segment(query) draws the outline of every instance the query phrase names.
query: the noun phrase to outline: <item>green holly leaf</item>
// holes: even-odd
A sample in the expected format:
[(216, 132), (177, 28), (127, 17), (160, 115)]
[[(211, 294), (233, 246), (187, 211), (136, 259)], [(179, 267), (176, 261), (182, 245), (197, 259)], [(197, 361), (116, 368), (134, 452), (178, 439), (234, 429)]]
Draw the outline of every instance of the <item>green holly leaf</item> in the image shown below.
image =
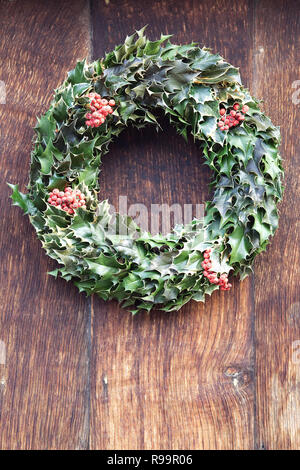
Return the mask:
[(207, 117), (203, 122), (199, 123), (199, 128), (200, 128), (202, 133), (207, 137), (211, 137), (216, 130), (217, 126), (217, 121), (215, 117)]
[(253, 149), (255, 142), (255, 137), (251, 135), (249, 135), (245, 132), (243, 130), (235, 132), (229, 132), (227, 136), (227, 140), (230, 145), (231, 146), (241, 150), (246, 157), (247, 155), (247, 159), (252, 155)]
[(53, 117), (59, 122), (63, 122), (68, 116), (68, 107), (67, 105), (61, 97), (60, 100), (56, 103), (55, 104), (53, 110)]
[(204, 49), (200, 49), (199, 53), (196, 56), (195, 60), (192, 65), (192, 68), (196, 70), (203, 71), (208, 69), (211, 67), (216, 65), (222, 58), (217, 54), (212, 54), (208, 51)]
[(272, 227), (272, 232), (273, 234), (278, 225), (278, 212), (276, 206), (276, 204), (273, 197), (267, 197), (264, 206), (264, 208), (265, 212), (261, 222), (268, 224)]
[(37, 155), (37, 157), (40, 163), (41, 167), (41, 173), (45, 175), (47, 175), (51, 174), (51, 170), (54, 162), (53, 157), (52, 149), (53, 145), (51, 140), (50, 139), (46, 147), (43, 152), (39, 155)]
[(206, 101), (210, 101), (212, 100), (212, 96), (211, 89), (209, 86), (201, 85), (195, 85), (195, 84), (191, 87), (190, 92), (190, 96), (198, 103), (204, 104)]
[(228, 274), (233, 268), (229, 265), (229, 261), (227, 257), (221, 256), (219, 252), (217, 250), (213, 250), (210, 257), (212, 265), (212, 271), (216, 272), (221, 274), (224, 273)]
[(180, 60), (174, 60), (174, 66), (169, 70), (167, 74), (168, 78), (165, 85), (166, 90), (172, 93), (177, 90), (181, 90), (182, 86), (193, 81), (193, 80), (198, 74), (192, 70), (189, 65), (184, 62)]
[(67, 80), (73, 85), (81, 83), (86, 81), (86, 78), (84, 74), (85, 64), (86, 63), (84, 59), (83, 61), (79, 61), (74, 69), (68, 73), (68, 77)]
[(46, 114), (37, 119), (37, 123), (34, 129), (37, 133), (41, 141), (47, 144), (51, 138), (55, 136), (56, 123), (52, 115), (49, 111)]
[(254, 222), (253, 229), (257, 231), (259, 235), (260, 239), (260, 243), (262, 243), (268, 239), (272, 233), (269, 225), (265, 223), (264, 222), (264, 214), (260, 209), (254, 216)]
[(223, 155), (218, 161), (218, 162), (220, 166), (220, 173), (223, 173), (229, 177), (230, 177), (232, 173), (232, 169), (236, 162), (235, 158), (231, 155)]
[(244, 229), (240, 226), (236, 226), (234, 230), (228, 237), (228, 244), (231, 246), (230, 261), (231, 264), (240, 262), (245, 259), (250, 253), (251, 247), (250, 243), (246, 237)]
[(147, 55), (155, 55), (159, 53), (161, 45), (164, 41), (171, 37), (173, 35), (166, 35), (164, 36), (162, 35), (160, 40), (154, 41), (147, 41), (144, 49), (144, 53)]
[(88, 83), (78, 83), (74, 85), (73, 90), (74, 97), (78, 97), (82, 95), (84, 93), (89, 89), (91, 85), (90, 82), (86, 82)]
[(229, 64), (225, 62), (220, 62), (215, 65), (208, 68), (199, 75), (198, 74), (197, 81), (199, 83), (218, 83), (222, 82), (235, 83), (240, 83), (240, 76), (238, 70)]
[(28, 194), (24, 194), (20, 192), (18, 188), (18, 184), (14, 185), (9, 183), (7, 183), (8, 185), (12, 190), (13, 191), (11, 197), (13, 201), (13, 205), (17, 205), (18, 206), (23, 210), (24, 214), (33, 214), (37, 211), (36, 210)]
[(94, 273), (102, 277), (103, 276), (109, 277), (112, 275), (117, 273), (123, 266), (122, 264), (118, 263), (116, 259), (112, 256), (107, 256), (103, 254), (101, 254), (98, 258), (92, 259), (86, 259), (86, 261), (92, 273)]

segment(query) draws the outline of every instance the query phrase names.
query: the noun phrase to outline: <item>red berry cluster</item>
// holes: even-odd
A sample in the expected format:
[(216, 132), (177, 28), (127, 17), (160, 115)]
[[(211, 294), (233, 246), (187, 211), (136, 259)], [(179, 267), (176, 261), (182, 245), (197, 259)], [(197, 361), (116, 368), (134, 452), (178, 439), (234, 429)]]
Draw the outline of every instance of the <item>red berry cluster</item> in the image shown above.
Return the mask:
[(86, 209), (86, 204), (85, 195), (78, 189), (74, 190), (70, 187), (66, 187), (64, 191), (60, 191), (56, 188), (49, 194), (48, 203), (51, 205), (55, 206), (59, 209), (65, 210), (68, 214), (73, 215), (76, 209), (80, 207), (83, 209)]
[(102, 99), (100, 95), (96, 93), (90, 93), (86, 96), (91, 99), (89, 106), (91, 113), (86, 113), (86, 118), (85, 125), (92, 127), (98, 127), (103, 124), (105, 120), (107, 115), (113, 113), (112, 107), (115, 106), (115, 102), (112, 98), (108, 101), (107, 99)]
[(219, 122), (218, 123), (218, 127), (219, 127), (221, 131), (229, 130), (229, 128), (234, 127), (241, 123), (245, 118), (244, 114), (249, 110), (249, 107), (245, 104), (239, 112), (240, 106), (237, 102), (233, 105), (233, 109), (228, 109), (229, 113), (227, 115), (226, 113), (226, 109), (221, 107), (220, 112), (221, 117)]
[(205, 251), (204, 256), (204, 260), (201, 264), (204, 269), (204, 277), (208, 278), (209, 281), (213, 284), (219, 285), (221, 290), (229, 290), (232, 286), (228, 281), (228, 277), (226, 273), (222, 274), (218, 279), (218, 276), (216, 272), (212, 271), (212, 264), (210, 258), (211, 248), (209, 248)]

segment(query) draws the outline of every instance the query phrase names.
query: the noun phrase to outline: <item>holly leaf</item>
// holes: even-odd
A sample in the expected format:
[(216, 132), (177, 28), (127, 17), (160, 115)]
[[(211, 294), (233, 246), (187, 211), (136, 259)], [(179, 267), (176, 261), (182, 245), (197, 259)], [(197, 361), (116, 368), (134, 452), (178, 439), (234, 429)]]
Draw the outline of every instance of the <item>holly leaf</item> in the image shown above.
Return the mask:
[(237, 225), (234, 230), (228, 237), (228, 244), (231, 246), (230, 261), (231, 264), (245, 260), (248, 255), (249, 255), (251, 247), (250, 243), (246, 237), (243, 227)]
[(51, 140), (50, 139), (46, 147), (43, 152), (39, 155), (37, 155), (37, 157), (40, 163), (41, 167), (41, 173), (47, 175), (51, 174), (51, 170), (54, 162), (53, 158), (52, 147), (53, 145)]
[(13, 201), (13, 205), (17, 205), (18, 206), (23, 210), (24, 214), (33, 214), (37, 211), (36, 210), (31, 200), (30, 199), (28, 194), (24, 194), (20, 192), (18, 188), (18, 184), (14, 185), (9, 183), (7, 183), (8, 185), (12, 190), (13, 191), (11, 196), (10, 196)]
[(50, 141), (49, 140), (53, 138), (55, 134), (56, 124), (55, 120), (53, 118), (52, 114), (48, 111), (46, 114), (37, 119), (37, 123), (34, 129), (37, 133), (41, 141), (46, 144)]
[(195, 59), (195, 61), (193, 61), (192, 68), (196, 70), (203, 71), (208, 69), (214, 65), (215, 65), (222, 59), (220, 55), (216, 54), (212, 54), (208, 51), (201, 48)]
[(210, 101), (212, 100), (212, 96), (211, 89), (209, 86), (201, 85), (196, 85), (196, 84), (191, 87), (189, 95), (198, 103), (204, 104), (206, 101)]
[(229, 177), (231, 176), (233, 166), (237, 163), (236, 162), (233, 156), (229, 155), (225, 155), (218, 160), (220, 167), (220, 173), (223, 173)]
[(53, 117), (59, 122), (63, 122), (68, 116), (68, 111), (67, 113), (68, 108), (67, 105), (61, 97), (59, 101), (55, 103), (53, 111)]
[(259, 235), (261, 244), (269, 238), (271, 234), (272, 233), (269, 225), (265, 223), (264, 222), (264, 215), (262, 211), (258, 210), (258, 211), (254, 216), (254, 222), (253, 229), (257, 231)]
[(120, 268), (124, 267), (122, 264), (118, 263), (116, 259), (112, 256), (107, 256), (103, 254), (101, 254), (98, 258), (90, 259), (86, 259), (86, 261), (92, 273), (98, 274), (100, 277), (105, 276), (109, 278), (112, 275), (116, 273), (120, 270)]
[(86, 80), (86, 78), (84, 74), (85, 62), (85, 60), (77, 62), (76, 66), (73, 70), (68, 73), (68, 76), (67, 80), (73, 85), (87, 81)]

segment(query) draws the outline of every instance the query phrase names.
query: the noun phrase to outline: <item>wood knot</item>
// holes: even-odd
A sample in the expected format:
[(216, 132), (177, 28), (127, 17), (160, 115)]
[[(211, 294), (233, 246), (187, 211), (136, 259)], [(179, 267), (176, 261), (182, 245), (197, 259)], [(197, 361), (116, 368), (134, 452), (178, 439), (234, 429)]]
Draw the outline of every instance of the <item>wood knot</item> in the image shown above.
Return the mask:
[(253, 381), (253, 370), (251, 367), (236, 365), (230, 365), (225, 369), (224, 374), (225, 376), (230, 378), (235, 388), (242, 388), (246, 387), (252, 383)]

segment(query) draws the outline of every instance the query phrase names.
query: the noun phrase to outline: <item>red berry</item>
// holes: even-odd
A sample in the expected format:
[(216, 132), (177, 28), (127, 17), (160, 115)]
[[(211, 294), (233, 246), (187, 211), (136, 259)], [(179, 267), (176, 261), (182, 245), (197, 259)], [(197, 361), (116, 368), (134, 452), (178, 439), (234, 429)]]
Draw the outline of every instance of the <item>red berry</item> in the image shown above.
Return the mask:
[(221, 108), (220, 110), (220, 114), (221, 116), (225, 115), (226, 111), (225, 108)]
[(234, 117), (236, 115), (236, 111), (232, 110), (230, 111), (230, 115)]
[(115, 101), (116, 100), (110, 99), (108, 103), (110, 106), (115, 106)]
[(237, 103), (235, 103), (233, 107), (233, 109), (237, 111), (240, 107), (241, 106)]
[(242, 108), (242, 112), (244, 113), (248, 113), (247, 112), (249, 109), (250, 108), (246, 105), (245, 104)]

